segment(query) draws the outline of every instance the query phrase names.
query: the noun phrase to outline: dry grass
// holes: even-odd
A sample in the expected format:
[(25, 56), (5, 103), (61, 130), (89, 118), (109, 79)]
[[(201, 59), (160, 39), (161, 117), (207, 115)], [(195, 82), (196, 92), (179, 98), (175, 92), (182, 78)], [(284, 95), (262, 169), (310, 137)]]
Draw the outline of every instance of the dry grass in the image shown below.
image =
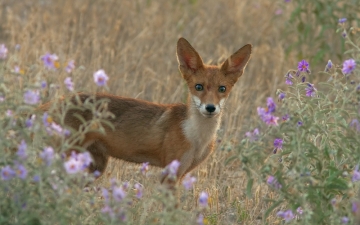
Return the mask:
[[(246, 131), (250, 129), (256, 118), (256, 107), (264, 103), (266, 96), (274, 96), (276, 89), (289, 65), (295, 65), (295, 59), (285, 58), (282, 37), (283, 25), (282, 16), (276, 16), (274, 12), (279, 6), (270, 1), (262, 0), (255, 2), (250, 0), (238, 1), (194, 0), (124, 1), (108, 0), (88, 1), (82, 0), (42, 1), (36, 0), (20, 1), (2, 0), (0, 4), (0, 43), (5, 42), (12, 53), (16, 44), (22, 45), (17, 61), (20, 66), (28, 70), (31, 77), (31, 65), (39, 61), (40, 56), (47, 52), (55, 53), (64, 61), (74, 59), (77, 66), (83, 65), (85, 69), (82, 76), (73, 77), (77, 90), (88, 91), (95, 91), (92, 77), (93, 71), (103, 68), (110, 77), (109, 89), (110, 93), (164, 103), (184, 101), (186, 94), (186, 89), (178, 71), (175, 53), (177, 39), (182, 36), (186, 38), (198, 51), (206, 63), (219, 64), (244, 44), (251, 43), (254, 47), (253, 56), (243, 76), (234, 88), (228, 101), (219, 136), (221, 140), (214, 155), (192, 173), (199, 179), (192, 194), (193, 198), (185, 198), (185, 207), (190, 210), (196, 203), (197, 196), (201, 190), (208, 190), (212, 199), (209, 214), (216, 214), (218, 224), (235, 224), (238, 216), (242, 216), (243, 224), (261, 224), (261, 216), (267, 205), (263, 200), (264, 196), (268, 197), (267, 188), (260, 186), (254, 187), (254, 199), (246, 198), (243, 190), (247, 182), (239, 164), (224, 165), (225, 159), (235, 151), (230, 151), (235, 143), (241, 139)], [(158, 184), (157, 174), (160, 170), (152, 168), (148, 179), (139, 176), (137, 166), (122, 162), (112, 161), (108, 177), (117, 177), (122, 180), (136, 180), (144, 184), (148, 191)], [(54, 82), (62, 84), (66, 74), (51, 78)], [(271, 216), (269, 220), (273, 225), (275, 221)]]

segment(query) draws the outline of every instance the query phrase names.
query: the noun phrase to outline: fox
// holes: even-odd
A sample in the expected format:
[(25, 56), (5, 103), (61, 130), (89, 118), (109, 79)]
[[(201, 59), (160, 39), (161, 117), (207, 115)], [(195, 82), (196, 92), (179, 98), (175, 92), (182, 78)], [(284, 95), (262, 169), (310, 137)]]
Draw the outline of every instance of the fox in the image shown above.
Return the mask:
[[(248, 44), (238, 50), (219, 66), (204, 64), (202, 59), (198, 53), (185, 38), (179, 38), (177, 44), (176, 55), (180, 72), (187, 85), (188, 93), (187, 103), (165, 104), (160, 104), (138, 99), (124, 97), (101, 93), (96, 93), (96, 99), (108, 99), (108, 110), (115, 116), (108, 121), (113, 125), (113, 129), (105, 126), (105, 134), (95, 133), (88, 133), (79, 145), (90, 153), (93, 159), (88, 172), (98, 171), (101, 175), (105, 170), (109, 159), (111, 157), (135, 163), (148, 163), (153, 166), (164, 168), (174, 160), (178, 160), (180, 165), (177, 171), (177, 180), (181, 181), (185, 175), (195, 168), (213, 153), (215, 144), (217, 131), (219, 127), (223, 110), (227, 99), (232, 88), (242, 74), (251, 57), (252, 45)], [(80, 114), (85, 120), (89, 120), (93, 117), (90, 111), (72, 110), (65, 115), (64, 124), (78, 130), (82, 122), (75, 114)], [(91, 95), (79, 94), (80, 99), (84, 102)], [(166, 177), (161, 177), (162, 183)]]

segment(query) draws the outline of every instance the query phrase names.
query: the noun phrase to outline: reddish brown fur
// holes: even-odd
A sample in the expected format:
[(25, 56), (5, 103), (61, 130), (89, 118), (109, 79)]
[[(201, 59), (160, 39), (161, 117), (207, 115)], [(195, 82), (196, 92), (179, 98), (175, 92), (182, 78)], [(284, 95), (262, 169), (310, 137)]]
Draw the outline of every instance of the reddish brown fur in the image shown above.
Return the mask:
[[(164, 167), (177, 158), (180, 162), (180, 167), (177, 174), (180, 179), (204, 160), (213, 150), (216, 132), (221, 118), (221, 112), (217, 114), (205, 115), (201, 113), (195, 99), (200, 99), (202, 104), (213, 104), (220, 107), (219, 102), (226, 99), (233, 85), (242, 74), (251, 53), (251, 45), (246, 45), (234, 54), (220, 67), (216, 66), (204, 65), (199, 55), (185, 39), (179, 38), (177, 52), (180, 70), (189, 87), (190, 94), (188, 104), (158, 104), (136, 99), (128, 98), (106, 94), (96, 94), (96, 98), (106, 98), (110, 100), (108, 108), (116, 117), (110, 120), (115, 129), (106, 128), (106, 134), (92, 133), (87, 134), (84, 140), (80, 145), (86, 148), (93, 155), (94, 162), (89, 170), (93, 171), (97, 170), (101, 172), (105, 170), (109, 156), (135, 163), (149, 162), (153, 166)], [(68, 111), (65, 120), (66, 124), (77, 130), (82, 123), (74, 116), (74, 112), (82, 115), (86, 120), (90, 120), (92, 116), (91, 111)], [(194, 88), (196, 84), (201, 84), (205, 87), (203, 91), (198, 91)], [(220, 93), (217, 88), (222, 85), (226, 87), (226, 92)], [(80, 94), (82, 101), (90, 96), (84, 94)]]

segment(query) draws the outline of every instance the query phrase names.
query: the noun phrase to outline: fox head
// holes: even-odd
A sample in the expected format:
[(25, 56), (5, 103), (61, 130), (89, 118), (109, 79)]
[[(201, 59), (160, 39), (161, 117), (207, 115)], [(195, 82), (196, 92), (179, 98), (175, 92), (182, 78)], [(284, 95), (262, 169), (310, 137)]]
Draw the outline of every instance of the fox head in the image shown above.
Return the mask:
[(249, 43), (238, 50), (219, 66), (208, 65), (204, 64), (201, 58), (197, 52), (185, 38), (179, 38), (177, 45), (177, 57), (179, 65), (179, 69), (188, 86), (190, 93), (190, 97), (192, 102), (203, 116), (210, 118), (219, 115), (224, 107), (225, 102), (233, 86), (237, 81), (239, 77), (243, 74), (245, 68), (251, 56), (252, 47)]

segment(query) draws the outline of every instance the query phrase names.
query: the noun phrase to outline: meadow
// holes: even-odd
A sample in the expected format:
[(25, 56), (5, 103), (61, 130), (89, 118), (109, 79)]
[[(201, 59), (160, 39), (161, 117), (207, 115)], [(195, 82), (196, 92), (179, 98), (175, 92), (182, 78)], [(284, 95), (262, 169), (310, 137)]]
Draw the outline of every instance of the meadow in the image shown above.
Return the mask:
[[(84, 0), (45, 1), (35, 0), (21, 1), (1, 0), (0, 6), (0, 125), (1, 178), (0, 187), (0, 224), (284, 224), (360, 224), (360, 199), (358, 195), (360, 175), (358, 168), (360, 161), (359, 84), (359, 43), (360, 5), (355, 1), (308, 0), (288, 1), (259, 1), (171, 0), (148, 1)], [(206, 64), (220, 64), (239, 48), (248, 43), (253, 45), (252, 57), (242, 76), (233, 89), (227, 102), (220, 129), (215, 153), (190, 174), (197, 181), (190, 186), (180, 184), (174, 193), (159, 183), (159, 179), (162, 169), (112, 159), (104, 175), (93, 183), (95, 176), (81, 171), (71, 170), (71, 161), (63, 156), (64, 151), (74, 147), (75, 139), (107, 119), (107, 110), (99, 111), (102, 102), (86, 105), (98, 115), (97, 119), (86, 125), (83, 131), (68, 133), (61, 122), (63, 115), (52, 110), (60, 106), (67, 110), (74, 106), (68, 101), (62, 104), (56, 99), (78, 92), (103, 92), (161, 103), (185, 102), (188, 90), (179, 72), (176, 56), (176, 42), (181, 37), (186, 38), (199, 53)], [(105, 87), (94, 81), (94, 73), (103, 69), (109, 78)], [(37, 111), (37, 106), (52, 100), (57, 104), (47, 115)], [(81, 158), (86, 168), (89, 159), (85, 153), (75, 157)], [(84, 190), (84, 186), (89, 182), (93, 184)]]

